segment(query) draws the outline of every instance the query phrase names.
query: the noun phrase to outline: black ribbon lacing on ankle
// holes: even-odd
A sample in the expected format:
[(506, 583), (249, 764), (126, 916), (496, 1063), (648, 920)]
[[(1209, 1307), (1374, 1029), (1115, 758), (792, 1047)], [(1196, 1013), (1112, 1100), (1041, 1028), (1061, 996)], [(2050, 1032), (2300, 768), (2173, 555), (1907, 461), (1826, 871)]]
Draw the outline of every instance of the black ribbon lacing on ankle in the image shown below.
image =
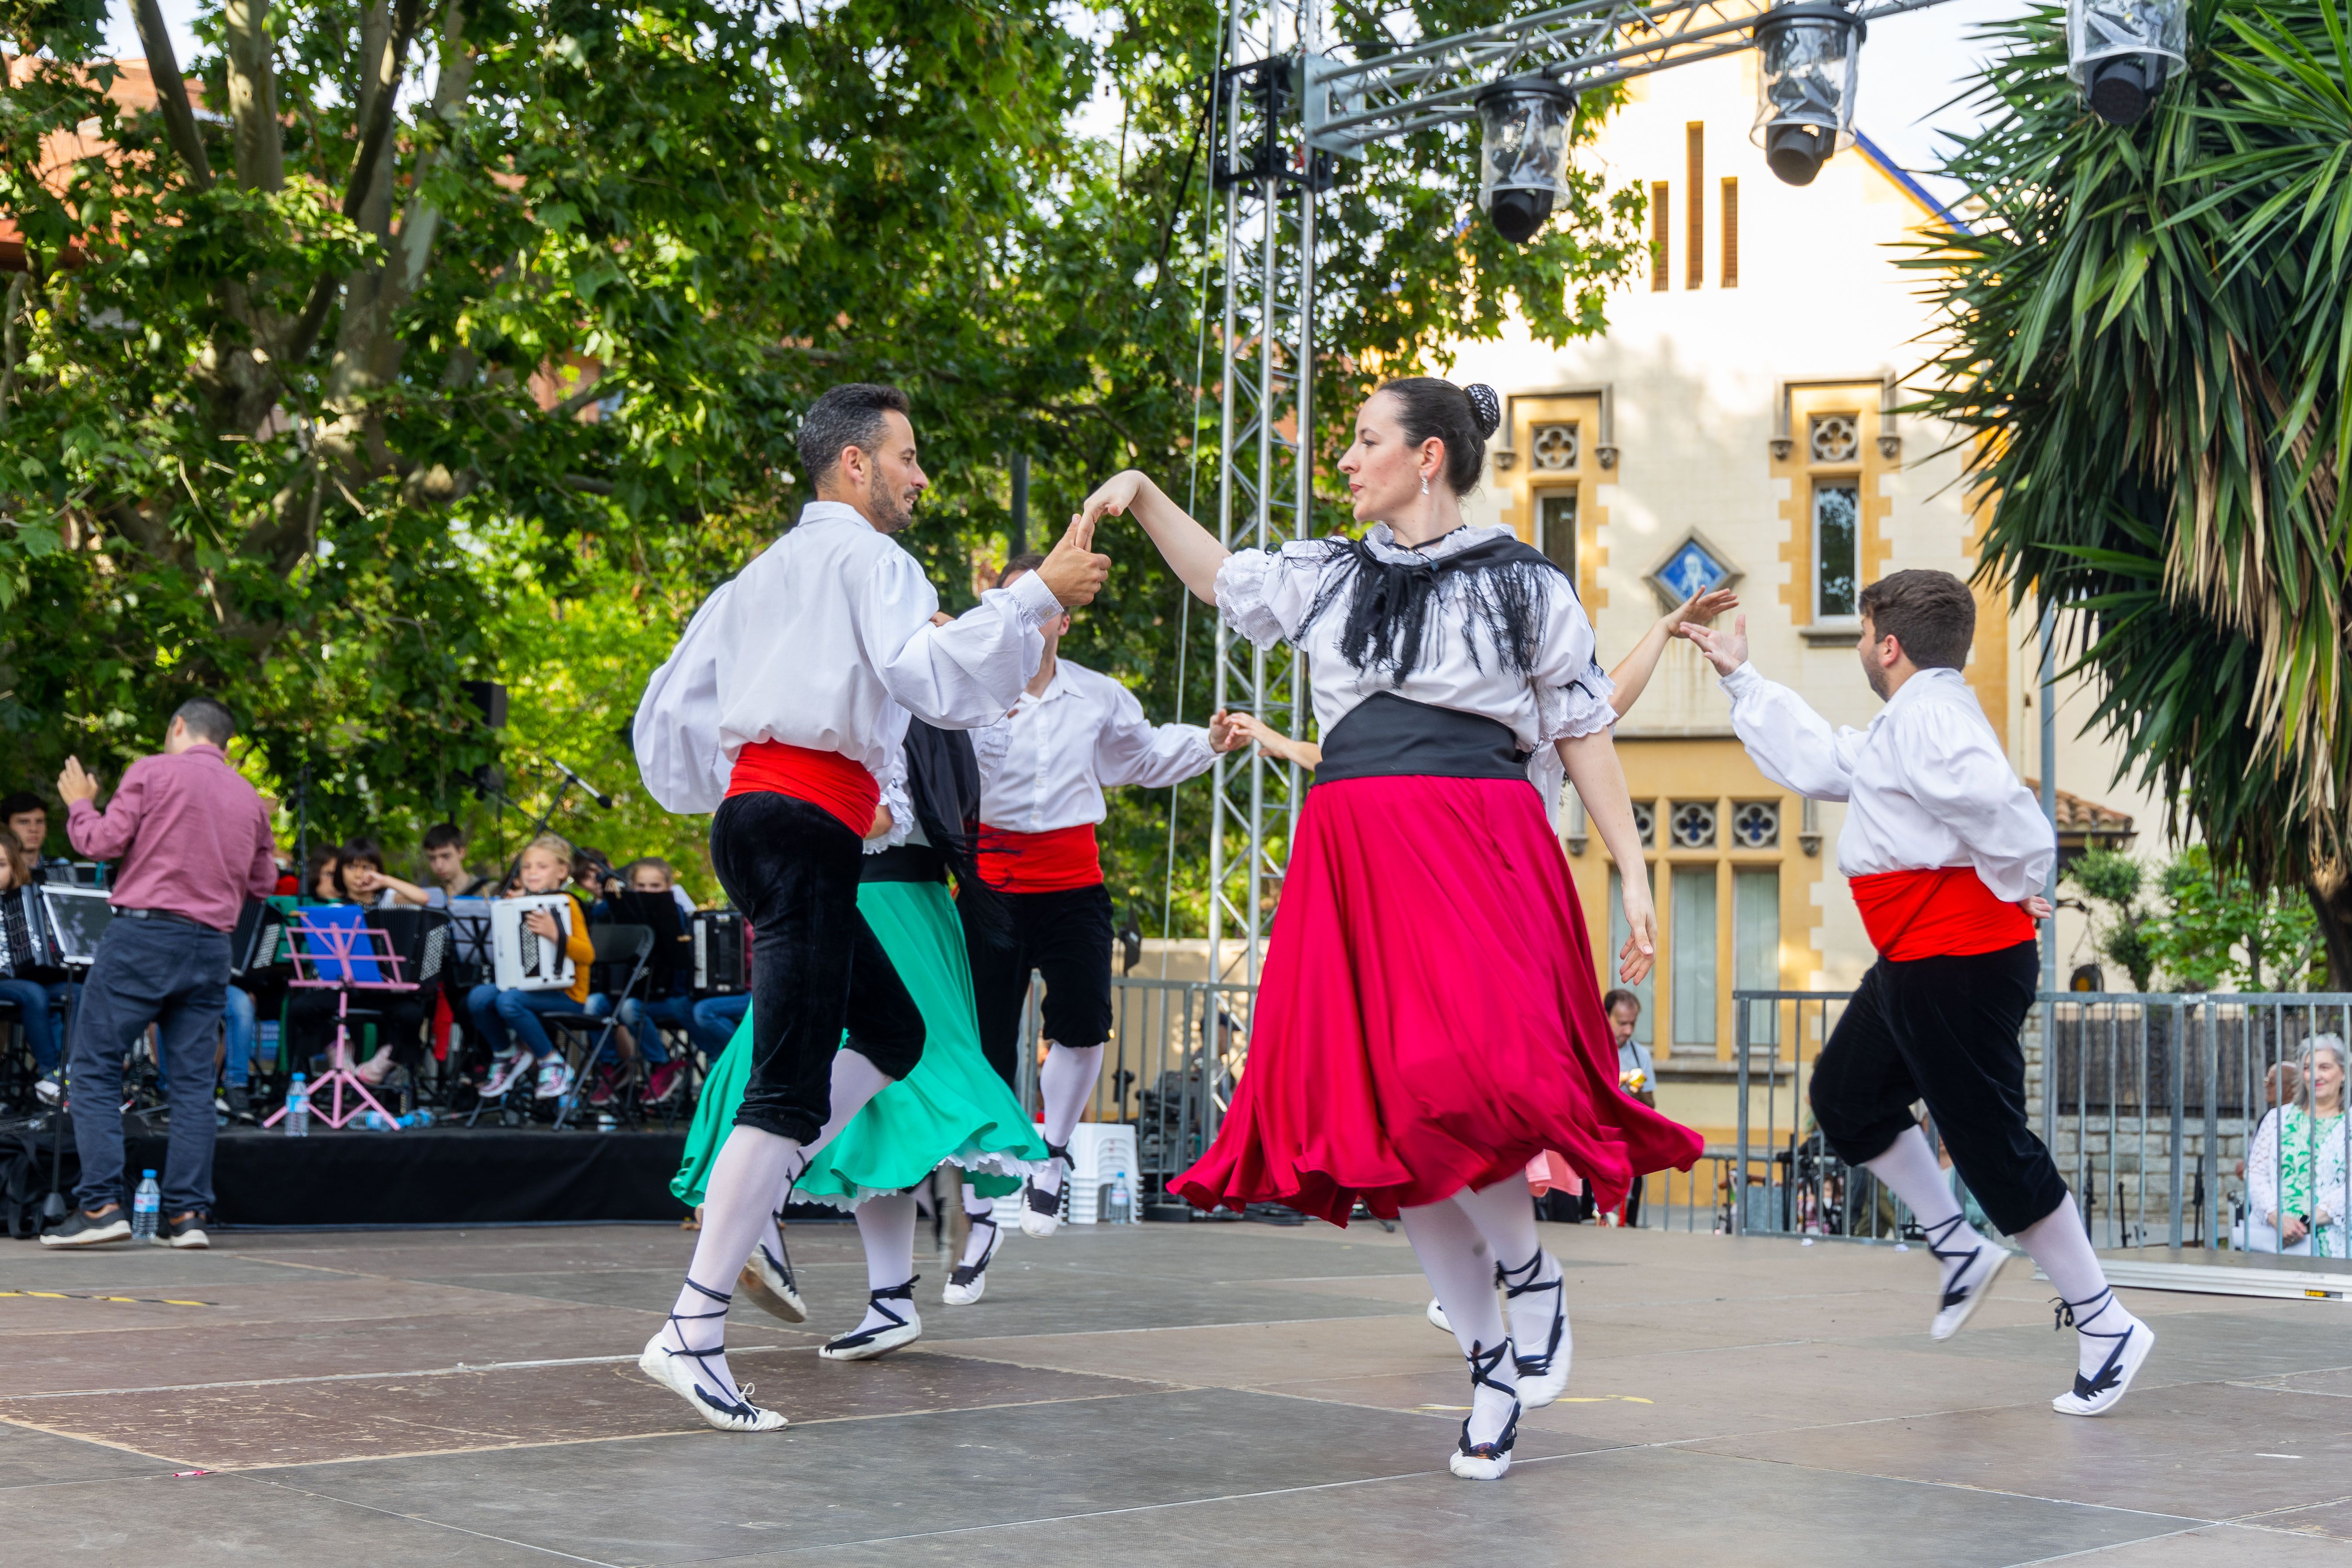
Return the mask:
[[(1982, 1244), (1964, 1249), (1945, 1250), (1940, 1244), (1948, 1240), (1965, 1223), (1965, 1214), (1957, 1214), (1937, 1226), (1925, 1227), (1924, 1234), (1929, 1252), (1939, 1263), (1959, 1260), (1960, 1267), (1952, 1271), (1950, 1278), (1956, 1280), (1964, 1275), (1967, 1268), (1983, 1250)], [(1968, 1292), (1947, 1287), (1942, 1293), (1942, 1310), (1948, 1310), (1966, 1300)]]
[(2095, 1375), (2087, 1378), (2077, 1371), (2074, 1389), (2076, 1397), (2088, 1401), (2121, 1383), (2120, 1363), (2133, 1329), (2129, 1323), (2120, 1331), (2094, 1331), (2081, 1325), (2096, 1319), (2114, 1300), (2111, 1286), (2079, 1302), (2069, 1302), (2061, 1298), (2053, 1299), (2054, 1312), (2053, 1331), (2074, 1326), (2080, 1335), (2116, 1342)]
[[(755, 1418), (760, 1411), (749, 1402), (753, 1387), (749, 1383), (737, 1384), (738, 1396), (733, 1402), (709, 1393), (698, 1380), (693, 1386), (696, 1395), (715, 1410), (744, 1419)], [(726, 1318), (732, 1293), (717, 1291), (688, 1279), (685, 1283), (688, 1289), (720, 1305), (716, 1311), (681, 1314), (673, 1310), (667, 1315), (673, 1327), (686, 1321)], [(709, 1375), (709, 1357), (724, 1354), (723, 1329), (719, 1342), (706, 1349), (660, 1347), (668, 1355), (694, 1358)], [(681, 1327), (675, 1331), (681, 1347), (686, 1346), (686, 1337)]]
[(1468, 1457), (1491, 1459), (1507, 1455), (1514, 1446), (1520, 1412), (1515, 1385), (1501, 1382), (1494, 1376), (1511, 1350), (1507, 1339), (1489, 1351), (1475, 1341), (1467, 1359), (1471, 1368), (1474, 1406), (1476, 1388), (1483, 1385), (1509, 1394), (1513, 1399), (1512, 1412), (1502, 1432), (1491, 1442), (1472, 1444), (1469, 1436), (1472, 1416), (1465, 1419), (1459, 1442), (1460, 1452)]
[[(1549, 1373), (1565, 1331), (1564, 1293), (1564, 1274), (1549, 1282), (1538, 1283), (1535, 1278), (1545, 1256), (1540, 1249), (1528, 1263), (1511, 1268), (1497, 1264), (1497, 1282), (1504, 1289), (1507, 1300), (1543, 1290), (1555, 1293), (1553, 1315), (1548, 1341), (1540, 1354), (1517, 1354), (1514, 1344), (1515, 1367), (1521, 1375), (1541, 1377)], [(1515, 1277), (1526, 1275), (1526, 1283), (1517, 1282)]]

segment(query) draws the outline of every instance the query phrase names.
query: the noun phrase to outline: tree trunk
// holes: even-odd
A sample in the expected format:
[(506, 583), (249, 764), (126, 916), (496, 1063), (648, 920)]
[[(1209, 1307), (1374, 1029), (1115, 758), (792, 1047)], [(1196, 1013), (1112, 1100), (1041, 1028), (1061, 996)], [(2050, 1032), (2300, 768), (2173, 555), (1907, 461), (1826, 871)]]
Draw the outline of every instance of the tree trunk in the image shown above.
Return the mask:
[(2327, 959), (2327, 989), (2336, 993), (2352, 992), (2352, 859), (2340, 858), (2315, 868), (2305, 886), (2318, 924)]
[(254, 191), (275, 192), (283, 187), (282, 138), (274, 84), (274, 42), (268, 29), (268, 0), (229, 0), (224, 10), (227, 94), (233, 132), (236, 171), (239, 184)]

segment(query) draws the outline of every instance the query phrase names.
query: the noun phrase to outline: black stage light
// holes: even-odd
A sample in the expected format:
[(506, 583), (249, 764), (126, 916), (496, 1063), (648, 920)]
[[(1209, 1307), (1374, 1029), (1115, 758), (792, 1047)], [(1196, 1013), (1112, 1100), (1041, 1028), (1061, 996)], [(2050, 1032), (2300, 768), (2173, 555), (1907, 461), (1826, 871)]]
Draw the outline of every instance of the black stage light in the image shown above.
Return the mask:
[(2067, 6), (2068, 78), (2077, 85), (2088, 108), (2102, 121), (2120, 128), (2142, 119), (2168, 78), (2185, 66), (2187, 16), (2185, 0), (2070, 0)]
[(1840, 147), (1850, 144), (1859, 49), (1866, 29), (1841, 5), (1823, 0), (1773, 5), (1756, 25), (1754, 34), (1759, 56), (1759, 108), (1751, 137), (1764, 150), (1770, 171), (1784, 183), (1801, 187), (1811, 184), (1822, 166)]
[(1507, 79), (1485, 89), (1475, 101), (1482, 130), (1480, 207), (1486, 211), (1497, 232), (1515, 245), (1526, 245), (1549, 219), (1558, 197), (1566, 195), (1566, 170), (1576, 107), (1576, 93), (1547, 77), (1535, 75)]

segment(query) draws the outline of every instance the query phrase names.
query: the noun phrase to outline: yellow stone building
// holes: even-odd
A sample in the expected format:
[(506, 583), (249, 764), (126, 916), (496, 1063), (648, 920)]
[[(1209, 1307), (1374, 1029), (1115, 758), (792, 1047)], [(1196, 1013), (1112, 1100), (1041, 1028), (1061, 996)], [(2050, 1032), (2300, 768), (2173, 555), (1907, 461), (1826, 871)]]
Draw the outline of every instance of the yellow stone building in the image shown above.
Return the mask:
[[(1758, 668), (1800, 691), (1832, 723), (1865, 726), (1878, 707), (1857, 667), (1858, 586), (1907, 566), (1973, 572), (1975, 519), (1948, 429), (1897, 416), (1902, 384), (1929, 354), (1922, 277), (1894, 261), (1937, 216), (1932, 198), (1866, 142), (1837, 155), (1807, 188), (1780, 184), (1748, 136), (1756, 101), (1755, 55), (1744, 53), (1644, 78), (1582, 159), (1600, 161), (1612, 184), (1638, 180), (1650, 194), (1652, 265), (1609, 300), (1606, 336), (1552, 349), (1515, 330), (1497, 342), (1459, 343), (1453, 378), (1494, 384), (1507, 405), (1472, 521), (1504, 521), (1572, 572), (1598, 630), (1601, 662), (1612, 665), (1693, 583), (1718, 577), (1739, 592)], [(1643, 832), (1662, 931), (1658, 965), (1644, 992), (1643, 1037), (1654, 1049), (1661, 1107), (1722, 1142), (1735, 1125), (1735, 988), (1846, 989), (1874, 957), (1834, 857), (1843, 806), (1805, 803), (1766, 780), (1730, 731), (1727, 702), (1694, 647), (1677, 641), (1616, 736)], [(1968, 679), (2022, 775), (2039, 772), (2035, 628), (1984, 593)], [(1610, 859), (1570, 799), (1562, 831), (1598, 952), (1612, 955), (1623, 935)], [(2149, 821), (2147, 803), (2111, 787), (2112, 759), (2098, 743), (2073, 737), (2088, 703), (2062, 688), (2060, 782), (2116, 809)], [(1759, 1007), (1750, 1020), (1757, 1052), (1786, 1058), (1795, 1047), (1793, 1011)], [(2077, 916), (2059, 934), (2067, 963), (2085, 956)]]

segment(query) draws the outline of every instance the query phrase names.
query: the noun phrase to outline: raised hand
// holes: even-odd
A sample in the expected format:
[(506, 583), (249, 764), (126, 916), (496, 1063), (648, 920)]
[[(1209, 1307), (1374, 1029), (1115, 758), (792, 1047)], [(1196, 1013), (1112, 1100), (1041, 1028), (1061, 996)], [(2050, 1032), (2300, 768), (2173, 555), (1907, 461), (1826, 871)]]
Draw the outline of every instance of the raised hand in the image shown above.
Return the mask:
[(1727, 588), (1696, 592), (1662, 618), (1670, 630), (1685, 624), (1694, 623), (1710, 625), (1719, 615), (1737, 608), (1739, 602), (1736, 594)]
[(1630, 933), (1620, 952), (1620, 979), (1627, 985), (1637, 985), (1650, 974), (1655, 960), (1655, 914), (1647, 889), (1633, 878), (1622, 879), (1622, 903)]
[(1120, 472), (1097, 489), (1084, 500), (1079, 517), (1090, 525), (1105, 515), (1126, 515), (1149, 480), (1139, 470), (1130, 469)]
[(1685, 621), (1675, 627), (1675, 634), (1693, 642), (1719, 673), (1727, 676), (1748, 660), (1748, 646), (1744, 614), (1735, 617), (1734, 628), (1727, 632)]
[(94, 800), (100, 791), (96, 776), (83, 768), (77, 756), (68, 756), (57, 783), (58, 794), (68, 805), (79, 800)]
[(1111, 563), (1110, 557), (1092, 552), (1094, 523), (1091, 515), (1076, 517), (1038, 571), (1038, 576), (1066, 610), (1087, 605), (1105, 584)]

